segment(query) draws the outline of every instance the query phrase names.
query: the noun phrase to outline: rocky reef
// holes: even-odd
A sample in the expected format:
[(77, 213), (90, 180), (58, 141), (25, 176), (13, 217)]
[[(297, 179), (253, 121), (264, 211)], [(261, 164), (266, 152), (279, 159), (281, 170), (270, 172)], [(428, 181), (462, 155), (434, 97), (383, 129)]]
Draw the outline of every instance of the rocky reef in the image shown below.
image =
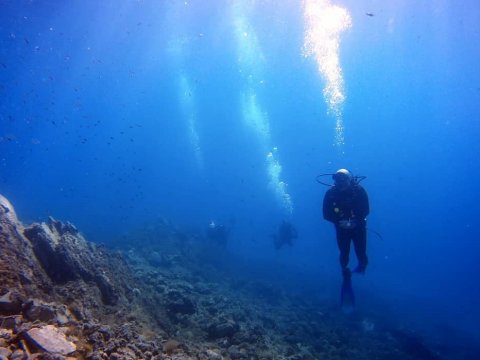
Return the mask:
[(151, 358), (159, 354), (162, 348), (162, 337), (156, 337), (149, 322), (150, 316), (142, 312), (137, 294), (131, 287), (135, 280), (121, 254), (86, 241), (73, 225), (49, 218), (48, 222), (26, 226), (19, 222), (12, 206), (6, 198), (0, 196), (0, 359), (46, 358), (87, 358), (91, 359), (110, 358)]
[[(404, 329), (383, 327), (378, 321), (368, 321), (363, 317), (345, 317), (340, 315), (335, 303), (317, 300), (314, 296), (283, 287), (268, 280), (243, 274), (242, 266), (249, 267), (222, 249), (214, 248), (199, 234), (182, 232), (164, 218), (123, 240), (116, 250), (87, 241), (74, 225), (49, 218), (47, 222), (24, 225), (18, 220), (13, 207), (7, 199), (0, 195), (0, 359), (212, 359), (306, 359), (449, 359), (440, 350), (428, 345), (419, 337)], [(464, 359), (458, 351), (453, 358)]]

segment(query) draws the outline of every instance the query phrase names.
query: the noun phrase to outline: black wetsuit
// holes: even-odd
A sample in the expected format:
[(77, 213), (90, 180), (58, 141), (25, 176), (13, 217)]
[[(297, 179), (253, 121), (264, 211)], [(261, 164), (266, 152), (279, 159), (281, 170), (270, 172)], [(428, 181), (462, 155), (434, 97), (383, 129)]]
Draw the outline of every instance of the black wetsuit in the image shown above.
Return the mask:
[[(369, 205), (368, 196), (364, 188), (357, 184), (345, 188), (345, 190), (341, 190), (335, 185), (326, 192), (323, 203), (323, 215), (326, 220), (332, 222), (335, 226), (338, 247), (340, 251), (340, 263), (342, 270), (346, 270), (349, 262), (350, 244), (352, 240), (358, 261), (358, 270), (363, 273), (368, 263), (368, 259), (366, 253), (366, 218), (369, 213)], [(342, 221), (350, 221), (351, 227), (347, 228), (341, 226)]]

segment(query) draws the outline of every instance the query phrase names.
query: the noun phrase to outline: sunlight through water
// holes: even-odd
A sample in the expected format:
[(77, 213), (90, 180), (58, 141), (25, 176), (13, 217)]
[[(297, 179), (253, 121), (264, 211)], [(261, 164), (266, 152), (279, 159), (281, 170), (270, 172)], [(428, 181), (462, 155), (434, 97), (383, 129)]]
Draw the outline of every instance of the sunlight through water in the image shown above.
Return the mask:
[(342, 111), (342, 106), (345, 100), (342, 72), (340, 64), (339, 51), (340, 36), (342, 32), (348, 29), (352, 26), (352, 20), (347, 10), (331, 4), (330, 0), (304, 0), (305, 31), (303, 53), (303, 57), (314, 57), (318, 66), (318, 70), (323, 77), (325, 82), (323, 93), (330, 114), (334, 115), (336, 122), (336, 145), (344, 145), (344, 129)]
[(201, 171), (204, 167), (203, 161), (203, 157), (201, 152), (199, 135), (196, 129), (196, 113), (195, 106), (194, 91), (189, 80), (185, 74), (182, 74), (179, 79), (180, 97), (181, 109), (183, 113), (183, 117), (187, 120), (188, 134), (192, 148), (193, 148), (197, 165)]
[(270, 186), (274, 191), (278, 201), (281, 203), (286, 211), (291, 214), (293, 211), (293, 206), (292, 199), (290, 195), (287, 190), (287, 183), (281, 180), (280, 176), (282, 169), (282, 167), (277, 157), (277, 152), (278, 150), (275, 146), (272, 151), (267, 154), (267, 166), (270, 178)]
[(265, 61), (259, 42), (253, 27), (248, 20), (247, 14), (253, 9), (254, 2), (239, 1), (232, 7), (233, 13), (233, 20), (237, 51), (237, 59), (239, 70), (245, 83), (245, 88), (242, 95), (242, 102), (241, 102), (244, 121), (254, 132), (260, 142), (262, 149), (266, 154), (266, 163), (267, 173), (269, 177), (269, 185), (275, 194), (277, 200), (287, 214), (293, 213), (293, 205), (291, 197), (287, 192), (287, 184), (281, 180), (282, 167), (279, 161), (276, 147), (272, 147), (272, 143), (270, 129), (270, 123), (268, 113), (262, 107), (259, 102), (257, 94), (257, 89), (263, 85), (263, 77)]
[(168, 21), (170, 24), (169, 38), (167, 44), (166, 51), (174, 65), (174, 68), (178, 69), (176, 84), (181, 118), (186, 123), (187, 129), (186, 133), (195, 157), (195, 161), (200, 172), (204, 171), (204, 161), (200, 144), (201, 143), (199, 134), (197, 130), (198, 122), (198, 105), (195, 98), (196, 86), (195, 82), (192, 83), (191, 76), (187, 66), (189, 58), (191, 55), (192, 37), (184, 20), (187, 14), (186, 3), (171, 3), (170, 14)]

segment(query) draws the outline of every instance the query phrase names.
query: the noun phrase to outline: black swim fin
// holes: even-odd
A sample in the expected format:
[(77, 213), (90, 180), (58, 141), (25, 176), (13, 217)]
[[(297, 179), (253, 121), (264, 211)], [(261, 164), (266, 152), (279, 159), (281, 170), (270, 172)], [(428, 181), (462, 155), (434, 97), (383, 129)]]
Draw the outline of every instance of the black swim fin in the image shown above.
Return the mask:
[(355, 298), (352, 286), (351, 276), (351, 272), (349, 269), (345, 269), (343, 273), (343, 280), (341, 288), (341, 304), (342, 310), (345, 314), (349, 314), (353, 312), (355, 303)]

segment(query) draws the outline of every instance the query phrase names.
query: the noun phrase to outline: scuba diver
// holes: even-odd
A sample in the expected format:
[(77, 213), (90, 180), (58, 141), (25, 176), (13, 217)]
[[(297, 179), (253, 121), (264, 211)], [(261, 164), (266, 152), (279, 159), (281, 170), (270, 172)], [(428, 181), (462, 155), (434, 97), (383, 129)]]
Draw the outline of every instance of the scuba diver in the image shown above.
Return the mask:
[(229, 235), (229, 230), (225, 225), (216, 223), (212, 220), (209, 224), (206, 230), (206, 237), (210, 240), (212, 244), (220, 248), (226, 248)]
[(333, 175), (334, 185), (326, 192), (323, 203), (323, 216), (325, 220), (332, 222), (335, 226), (337, 242), (340, 252), (340, 263), (342, 271), (349, 271), (348, 265), (349, 261), (350, 244), (353, 243), (358, 262), (358, 266), (352, 272), (364, 274), (368, 261), (366, 253), (366, 218), (369, 213), (369, 204), (367, 192), (358, 182), (347, 169), (340, 169)]
[(323, 216), (325, 220), (332, 222), (335, 226), (337, 243), (340, 253), (340, 264), (343, 278), (342, 291), (342, 306), (346, 303), (353, 309), (354, 301), (353, 291), (351, 285), (351, 271), (348, 266), (349, 262), (350, 245), (352, 241), (358, 262), (357, 267), (352, 271), (355, 273), (364, 274), (368, 263), (368, 258), (366, 252), (366, 218), (369, 213), (369, 204), (367, 191), (358, 183), (366, 177), (354, 177), (348, 169), (339, 169), (333, 176), (334, 184), (325, 194), (323, 202)]
[(277, 250), (281, 248), (283, 245), (287, 244), (291, 246), (293, 245), (293, 239), (297, 238), (297, 231), (295, 227), (289, 222), (283, 220), (280, 224), (278, 228), (277, 234), (272, 235), (274, 241), (274, 245)]

